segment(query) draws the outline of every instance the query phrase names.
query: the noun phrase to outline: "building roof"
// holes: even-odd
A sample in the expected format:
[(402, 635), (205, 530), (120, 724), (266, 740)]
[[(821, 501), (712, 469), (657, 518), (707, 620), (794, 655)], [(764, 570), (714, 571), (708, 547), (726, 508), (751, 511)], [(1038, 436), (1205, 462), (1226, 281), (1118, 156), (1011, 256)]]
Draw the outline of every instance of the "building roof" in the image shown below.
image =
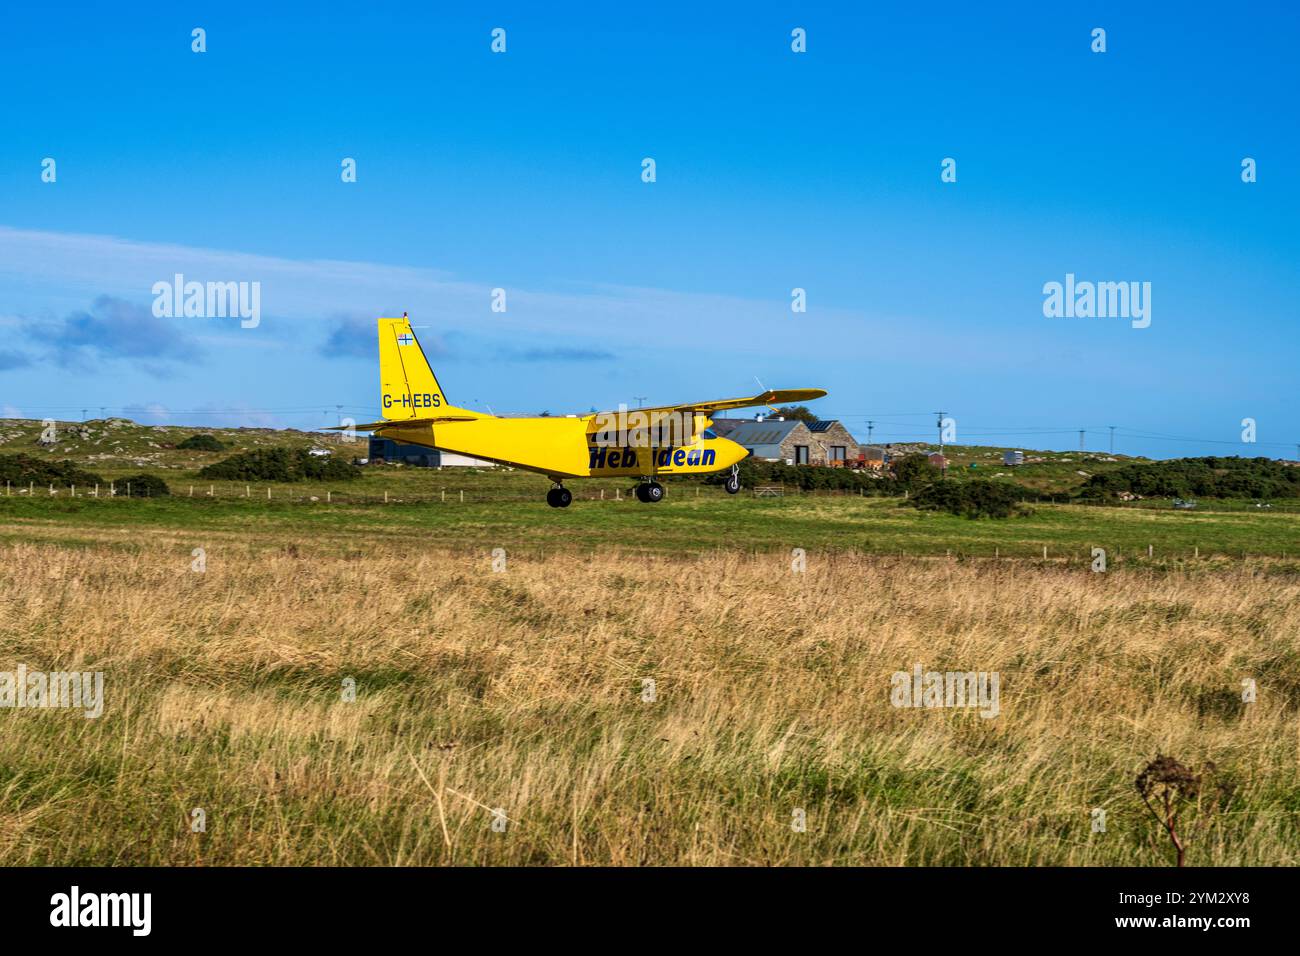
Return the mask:
[(756, 421), (748, 421), (733, 429), (726, 437), (730, 440), (750, 449), (756, 458), (782, 458), (780, 446), (796, 428), (805, 423), (789, 419), (783, 421), (771, 419), (760, 422)]
[(761, 422), (755, 421), (745, 422), (731, 431), (727, 437), (740, 444), (748, 446), (771, 444), (780, 444), (802, 423), (797, 420), (765, 420)]

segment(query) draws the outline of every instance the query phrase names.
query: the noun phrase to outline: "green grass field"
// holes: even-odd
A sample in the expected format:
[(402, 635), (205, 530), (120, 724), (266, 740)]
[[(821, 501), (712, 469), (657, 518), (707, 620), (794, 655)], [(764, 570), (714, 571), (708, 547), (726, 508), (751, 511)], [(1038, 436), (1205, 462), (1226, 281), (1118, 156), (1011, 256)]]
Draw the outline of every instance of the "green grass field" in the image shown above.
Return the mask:
[[(351, 549), (379, 540), (464, 549), (521, 548), (538, 553), (558, 550), (695, 553), (802, 549), (877, 554), (1040, 557), (1088, 564), (1093, 547), (1105, 548), (1109, 560), (1161, 559), (1190, 559), (1197, 555), (1300, 557), (1300, 513), (1235, 507), (1189, 512), (1139, 507), (1034, 504), (1026, 517), (973, 520), (915, 510), (899, 499), (792, 494), (779, 498), (730, 497), (717, 488), (689, 482), (672, 483), (664, 503), (646, 506), (627, 497), (627, 483), (575, 484), (579, 496), (568, 510), (550, 509), (537, 495), (547, 482), (528, 476), (412, 475), (409, 471), (398, 481), (369, 480), (332, 487), (288, 486), (255, 486), (217, 485), (209, 498), (206, 483), (188, 495), (153, 500), (40, 494), (0, 497), (0, 536), (10, 540), (66, 538), (78, 529), (164, 531), (175, 536), (260, 536), (288, 540), (304, 535)], [(123, 546), (141, 543), (129, 536)]]

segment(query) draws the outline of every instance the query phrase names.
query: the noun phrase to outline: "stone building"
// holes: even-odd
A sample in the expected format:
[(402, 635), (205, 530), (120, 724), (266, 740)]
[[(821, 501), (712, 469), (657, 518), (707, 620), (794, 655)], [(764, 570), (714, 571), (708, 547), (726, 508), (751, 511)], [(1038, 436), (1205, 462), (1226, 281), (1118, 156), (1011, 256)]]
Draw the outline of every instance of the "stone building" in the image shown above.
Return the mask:
[(725, 437), (747, 448), (756, 459), (786, 462), (792, 464), (845, 464), (858, 458), (859, 444), (841, 423), (833, 420), (808, 423), (791, 419), (766, 419), (743, 422), (726, 430)]

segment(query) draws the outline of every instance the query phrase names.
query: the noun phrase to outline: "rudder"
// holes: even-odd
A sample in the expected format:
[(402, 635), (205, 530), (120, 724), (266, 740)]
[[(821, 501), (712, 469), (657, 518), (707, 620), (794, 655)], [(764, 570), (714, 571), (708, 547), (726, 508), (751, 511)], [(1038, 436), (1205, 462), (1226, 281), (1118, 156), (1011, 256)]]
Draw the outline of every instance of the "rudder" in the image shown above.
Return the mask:
[(400, 318), (378, 318), (378, 330), (381, 388), (381, 405), (385, 420), (399, 420), (426, 417), (451, 404), (442, 390), (414, 333), (408, 317)]

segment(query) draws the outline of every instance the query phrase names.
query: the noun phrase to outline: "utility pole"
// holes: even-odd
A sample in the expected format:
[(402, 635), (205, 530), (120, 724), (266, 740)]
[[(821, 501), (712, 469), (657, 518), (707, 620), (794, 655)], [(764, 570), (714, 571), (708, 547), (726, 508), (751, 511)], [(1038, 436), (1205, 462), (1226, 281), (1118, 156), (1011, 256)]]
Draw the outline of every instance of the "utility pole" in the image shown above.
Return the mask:
[(874, 426), (874, 421), (868, 421), (868, 440), (867, 444), (870, 445), (872, 444), (872, 437)]
[(1116, 427), (1112, 425), (1108, 427), (1110, 431), (1110, 453), (1113, 457), (1114, 451), (1114, 435)]
[(937, 425), (939, 432), (939, 454), (945, 463), (941, 467), (941, 474), (946, 474), (946, 458), (944, 458), (944, 449), (943, 426), (945, 416), (945, 412), (941, 410), (936, 413), (937, 417)]
[(1085, 451), (1085, 431), (1087, 430), (1081, 428), (1079, 431), (1079, 449), (1081, 453)]
[(633, 397), (638, 403), (638, 408), (644, 407), (642, 406), (647, 397), (643, 396), (635, 396)]

